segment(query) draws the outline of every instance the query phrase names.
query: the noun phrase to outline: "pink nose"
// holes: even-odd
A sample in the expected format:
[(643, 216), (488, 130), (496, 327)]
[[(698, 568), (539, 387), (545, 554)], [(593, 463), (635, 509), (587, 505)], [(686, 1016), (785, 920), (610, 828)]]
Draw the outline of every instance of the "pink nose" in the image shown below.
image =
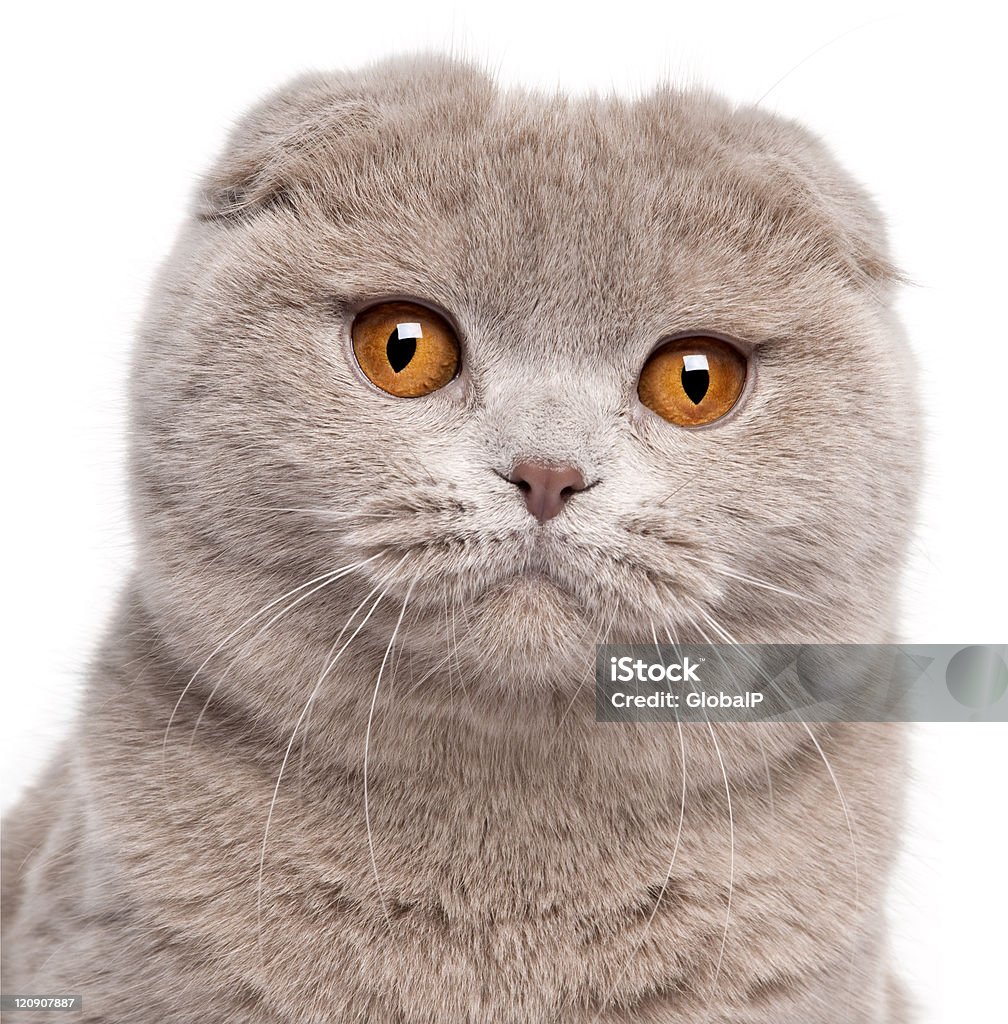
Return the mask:
[(522, 461), (515, 464), (508, 478), (523, 493), (528, 510), (540, 523), (544, 523), (561, 512), (572, 494), (585, 489), (586, 485), (582, 474), (574, 467), (567, 465), (550, 465), (529, 461)]

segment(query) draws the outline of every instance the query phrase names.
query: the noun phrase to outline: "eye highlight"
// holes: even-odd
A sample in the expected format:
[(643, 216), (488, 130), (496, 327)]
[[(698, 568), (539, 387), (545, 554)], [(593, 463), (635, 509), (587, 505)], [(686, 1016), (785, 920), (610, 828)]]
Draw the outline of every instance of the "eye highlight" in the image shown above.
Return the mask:
[(361, 370), (374, 385), (397, 398), (419, 397), (430, 394), (449, 383), (457, 374), (460, 363), (461, 348), (455, 332), (445, 318), (425, 307), (415, 303), (395, 301), (378, 304), (363, 311), (355, 319), (351, 330), (354, 355)]
[(665, 344), (652, 354), (642, 370), (638, 386), (638, 394), (642, 403), (667, 421), (680, 426), (695, 426), (710, 423), (725, 415), (738, 401), (746, 381), (748, 366), (746, 358), (734, 347), (716, 338), (699, 336), (675, 339)]

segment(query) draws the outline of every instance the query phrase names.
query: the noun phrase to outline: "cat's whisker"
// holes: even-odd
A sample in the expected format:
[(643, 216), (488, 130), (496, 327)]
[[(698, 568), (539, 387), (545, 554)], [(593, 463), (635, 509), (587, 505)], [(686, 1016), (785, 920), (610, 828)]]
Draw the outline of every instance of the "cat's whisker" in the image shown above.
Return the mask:
[(392, 930), (391, 919), (380, 880), (375, 852), (370, 813), (368, 777), (371, 733), (374, 714), (383, 672), (403, 619), (410, 596), (417, 581), (415, 579), (408, 589), (400, 613), (378, 672), (371, 703), (365, 736), (363, 767), (363, 792), (365, 820), (371, 864), (380, 903), (390, 934)]
[(715, 748), (725, 787), (729, 825), (730, 847), (729, 877), (725, 924), (712, 983), (708, 1006), (712, 1004), (716, 991), (729, 933), (734, 887), (735, 863), (735, 837), (734, 818), (729, 781), (721, 749), (712, 723), (708, 720), (707, 725)]
[(300, 507), (243, 506), (242, 506), (228, 506), (228, 511), (242, 511), (265, 512), (288, 514), (316, 515), (328, 519), (344, 518), (352, 520), (363, 518), (398, 518), (397, 513), (387, 512), (336, 510), (320, 508)]
[[(663, 881), (650, 914), (642, 930), (641, 935), (632, 952), (624, 960), (623, 968), (614, 980), (606, 998), (600, 1005), (604, 1006), (610, 1003), (618, 985), (626, 975), (631, 963), (643, 947), (646, 937), (652, 926), (670, 882), (679, 850), (684, 825), (687, 784), (686, 752), (681, 721), (676, 713), (675, 718), (677, 727), (680, 752), (680, 762), (682, 783), (681, 787), (679, 819), (671, 856)], [(652, 621), (651, 629), (656, 648), (660, 648), (654, 624)], [(601, 1009), (593, 1019), (591, 1024), (596, 1024), (601, 1014)], [(671, 643), (671, 635), (666, 631)]]
[(683, 553), (678, 553), (677, 557), (698, 565), (715, 574), (732, 579), (791, 598), (798, 601), (825, 608), (826, 604), (808, 596), (803, 595), (765, 580), (728, 569), (713, 562), (709, 562)]
[(658, 502), (655, 507), (662, 507), (673, 497), (688, 487), (703, 475), (705, 471), (701, 471), (689, 478), (679, 486), (674, 489)]
[[(799, 721), (816, 750), (828, 773), (838, 797), (843, 813), (851, 850), (854, 879), (853, 911), (855, 921), (859, 921), (860, 911), (860, 877), (857, 845), (850, 810), (836, 774), (817, 737), (807, 722)], [(775, 680), (754, 660), (750, 658), (740, 649), (739, 653), (776, 689), (779, 693), (780, 689)], [(740, 644), (727, 631), (717, 627), (733, 646), (741, 648)], [(852, 939), (851, 956), (851, 965), (855, 954), (856, 937)]]
[[(273, 792), (265, 826), (260, 858), (257, 886), (257, 940), (261, 951), (262, 941), (262, 899), (265, 858), (271, 824), (284, 772), (299, 729), (326, 678), (339, 659), (367, 623), (387, 593), (387, 585), (377, 597), (369, 610), (350, 636), (324, 669), (304, 705), (295, 725), (285, 751)], [(407, 556), (403, 556), (388, 574), (377, 584), (354, 610), (348, 622), (352, 620), (370, 599), (394, 574)], [(345, 625), (340, 635), (347, 629)]]
[(453, 718), (455, 709), (454, 696), (454, 682), (452, 674), (451, 655), (451, 635), (449, 627), (448, 588), (446, 584), (443, 591), (443, 601), (445, 632), (445, 646), (447, 667), (446, 667), (448, 683), (450, 707)]
[(839, 798), (843, 812), (852, 855), (852, 867), (854, 878), (854, 892), (853, 905), (854, 927), (851, 942), (849, 971), (852, 971), (857, 948), (858, 931), (860, 922), (860, 877), (857, 847), (852, 819), (847, 802), (832, 765), (827, 757), (814, 733), (808, 725), (803, 722), (804, 727), (824, 764)]
[[(593, 662), (584, 675), (579, 681), (570, 700), (559, 718), (554, 735), (559, 732), (581, 692), (593, 673), (594, 665)], [(603, 638), (608, 636), (617, 615), (617, 609), (614, 607), (607, 623), (604, 627), (600, 624), (596, 637), (596, 646), (600, 643), (604, 642)]]
[[(734, 888), (735, 864), (735, 836), (734, 819), (729, 780), (721, 749), (712, 723), (704, 711), (704, 716), (715, 750), (722, 774), (726, 794), (730, 841), (729, 858), (729, 877), (725, 923), (707, 1005), (709, 1013), (715, 997), (729, 932)], [(710, 639), (692, 616), (686, 613), (687, 620), (708, 645), (712, 644)], [(690, 682), (691, 689), (696, 690)]]
[(394, 652), (394, 659), (390, 669), (389, 682), (386, 693), (395, 686), (399, 677), (399, 669), (404, 657), (408, 657), (408, 635), (410, 628), (416, 625), (417, 614), (415, 608), (412, 616), (403, 622), (402, 631), (402, 642), (398, 644)]
[[(762, 738), (757, 730), (755, 736), (760, 749), (766, 779), (769, 809), (772, 816), (775, 816), (775, 808), (774, 789), (771, 770)], [(688, 595), (684, 595), (685, 599), (701, 614), (715, 632), (723, 638), (727, 643), (737, 647), (738, 643), (707, 611), (703, 606), (691, 599)], [(712, 646), (723, 666), (727, 669), (727, 663), (716, 646)]]
[(424, 683), (436, 675), (448, 665), (450, 656), (446, 649), (445, 655), (438, 660), (425, 672), (418, 678), (415, 677), (411, 667), (410, 680), (410, 686), (404, 695), (414, 695)]
[[(456, 612), (461, 612), (466, 638), (470, 637), (473, 632), (473, 627), (468, 615), (464, 599), (457, 601), (453, 599), (450, 604), (452, 610), (455, 659), (456, 666), (461, 673), (461, 664), (458, 658), (458, 648), (456, 627), (457, 623)], [(463, 674), (462, 681), (463, 693), (471, 707), (475, 707), (469, 691), (465, 686)]]
[(329, 581), (354, 570), (373, 560), (377, 556), (321, 574), (269, 602), (248, 618), (222, 640), (198, 667), (184, 688), (174, 705), (169, 717), (162, 743), (162, 771), (164, 774), (169, 735), (173, 722), (186, 695), (209, 663), (236, 637), (257, 619), (288, 598), (320, 581)]
[[(297, 606), (315, 594), (378, 556), (376, 555), (339, 571), (293, 601), (270, 619), (266, 624), (259, 628), (246, 644), (246, 648), (254, 644), (257, 639), (264, 634), (277, 622), (284, 617)], [(200, 725), (215, 695), (230, 674), (231, 670), (240, 658), (240, 653), (230, 662), (212, 688), (198, 715), (190, 736), (188, 751), (191, 752)]]
[[(681, 801), (680, 812), (677, 834), (672, 857), (659, 899), (656, 903), (655, 913), (657, 912), (658, 906), (670, 879), (681, 837), (683, 828), (687, 786), (686, 754), (683, 735), (682, 724), (676, 713), (676, 720), (680, 749), (682, 776)], [(666, 634), (669, 640), (674, 643), (670, 630), (666, 629)], [(649, 922), (654, 918), (654, 912)]]
[[(350, 615), (323, 659), (323, 678), (327, 674), (334, 664), (333, 655), (343, 637), (362, 607), (378, 589), (385, 580), (389, 579), (391, 574), (387, 574), (370, 592)], [(307, 715), (301, 733), (302, 737), (298, 775), (299, 781), (299, 796), (301, 793), (301, 782), (312, 711), (314, 707), (313, 699), (309, 698)]]
[(832, 37), (807, 54), (782, 75), (754, 102), (753, 106), (758, 107), (784, 82), (793, 74), (808, 62), (825, 50), (851, 35), (871, 26), (878, 24), (883, 18), (874, 18), (849, 28)]
[(473, 702), (465, 681), (465, 676), (459, 659), (458, 652), (457, 620), (456, 615), (456, 604), (453, 599), (450, 603), (451, 619), (451, 650), (455, 664), (457, 675), (462, 689), (463, 695), (470, 708), (474, 707)]

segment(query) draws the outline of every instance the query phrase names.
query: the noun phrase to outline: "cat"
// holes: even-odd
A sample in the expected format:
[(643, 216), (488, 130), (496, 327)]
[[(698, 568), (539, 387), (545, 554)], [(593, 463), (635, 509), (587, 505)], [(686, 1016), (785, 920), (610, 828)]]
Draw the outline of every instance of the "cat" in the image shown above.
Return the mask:
[(666, 86), (635, 99), (552, 95), (499, 87), (480, 67), (444, 56), (398, 57), (353, 73), (307, 74), (263, 101), (241, 121), (199, 189), (189, 219), (154, 285), (132, 363), (130, 469), (136, 564), (88, 679), (76, 729), (4, 826), (4, 991), (80, 994), (86, 1022), (384, 1022), (900, 1024), (912, 1013), (889, 959), (883, 901), (898, 844), (905, 757), (901, 727), (877, 724), (633, 725), (595, 721), (592, 674), (597, 641), (880, 642), (896, 639), (900, 574), (914, 517), (920, 463), (913, 358), (892, 306), (899, 277), (876, 206), (809, 131), (768, 111)]

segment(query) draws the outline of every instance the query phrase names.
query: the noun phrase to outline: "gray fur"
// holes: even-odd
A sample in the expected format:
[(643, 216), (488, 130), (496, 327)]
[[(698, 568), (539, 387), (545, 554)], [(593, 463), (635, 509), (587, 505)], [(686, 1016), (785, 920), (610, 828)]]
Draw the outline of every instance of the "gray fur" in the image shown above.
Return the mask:
[[(893, 640), (899, 577), (915, 503), (918, 450), (912, 364), (890, 302), (896, 279), (875, 207), (808, 131), (757, 108), (735, 108), (713, 95), (663, 88), (635, 100), (503, 92), (480, 70), (438, 58), (391, 61), (357, 73), (302, 77), (246, 116), (211, 171), (154, 289), (136, 352), (132, 384), (132, 493), (138, 557), (115, 623), (91, 672), (76, 733), (4, 827), (4, 990), (82, 992), (86, 1021), (407, 1022), (896, 1024), (906, 1013), (889, 973), (882, 906), (898, 832), (903, 756), (899, 729), (881, 726), (694, 726), (672, 729), (595, 724), (590, 678), (595, 639), (702, 638), (711, 621), (739, 642)], [(364, 381), (348, 347), (353, 311), (379, 297), (423, 298), (451, 316), (464, 342), (463, 374), (426, 399), (392, 399)], [(703, 429), (679, 430), (639, 405), (636, 378), (659, 338), (682, 331), (715, 331), (753, 350), (753, 384), (729, 417)], [(521, 457), (571, 462), (595, 485), (540, 527), (502, 474)], [(375, 586), (344, 640), (384, 594), (304, 712), (338, 633)], [(297, 591), (209, 655), (259, 609), (326, 571), (372, 559), (322, 588)]]

